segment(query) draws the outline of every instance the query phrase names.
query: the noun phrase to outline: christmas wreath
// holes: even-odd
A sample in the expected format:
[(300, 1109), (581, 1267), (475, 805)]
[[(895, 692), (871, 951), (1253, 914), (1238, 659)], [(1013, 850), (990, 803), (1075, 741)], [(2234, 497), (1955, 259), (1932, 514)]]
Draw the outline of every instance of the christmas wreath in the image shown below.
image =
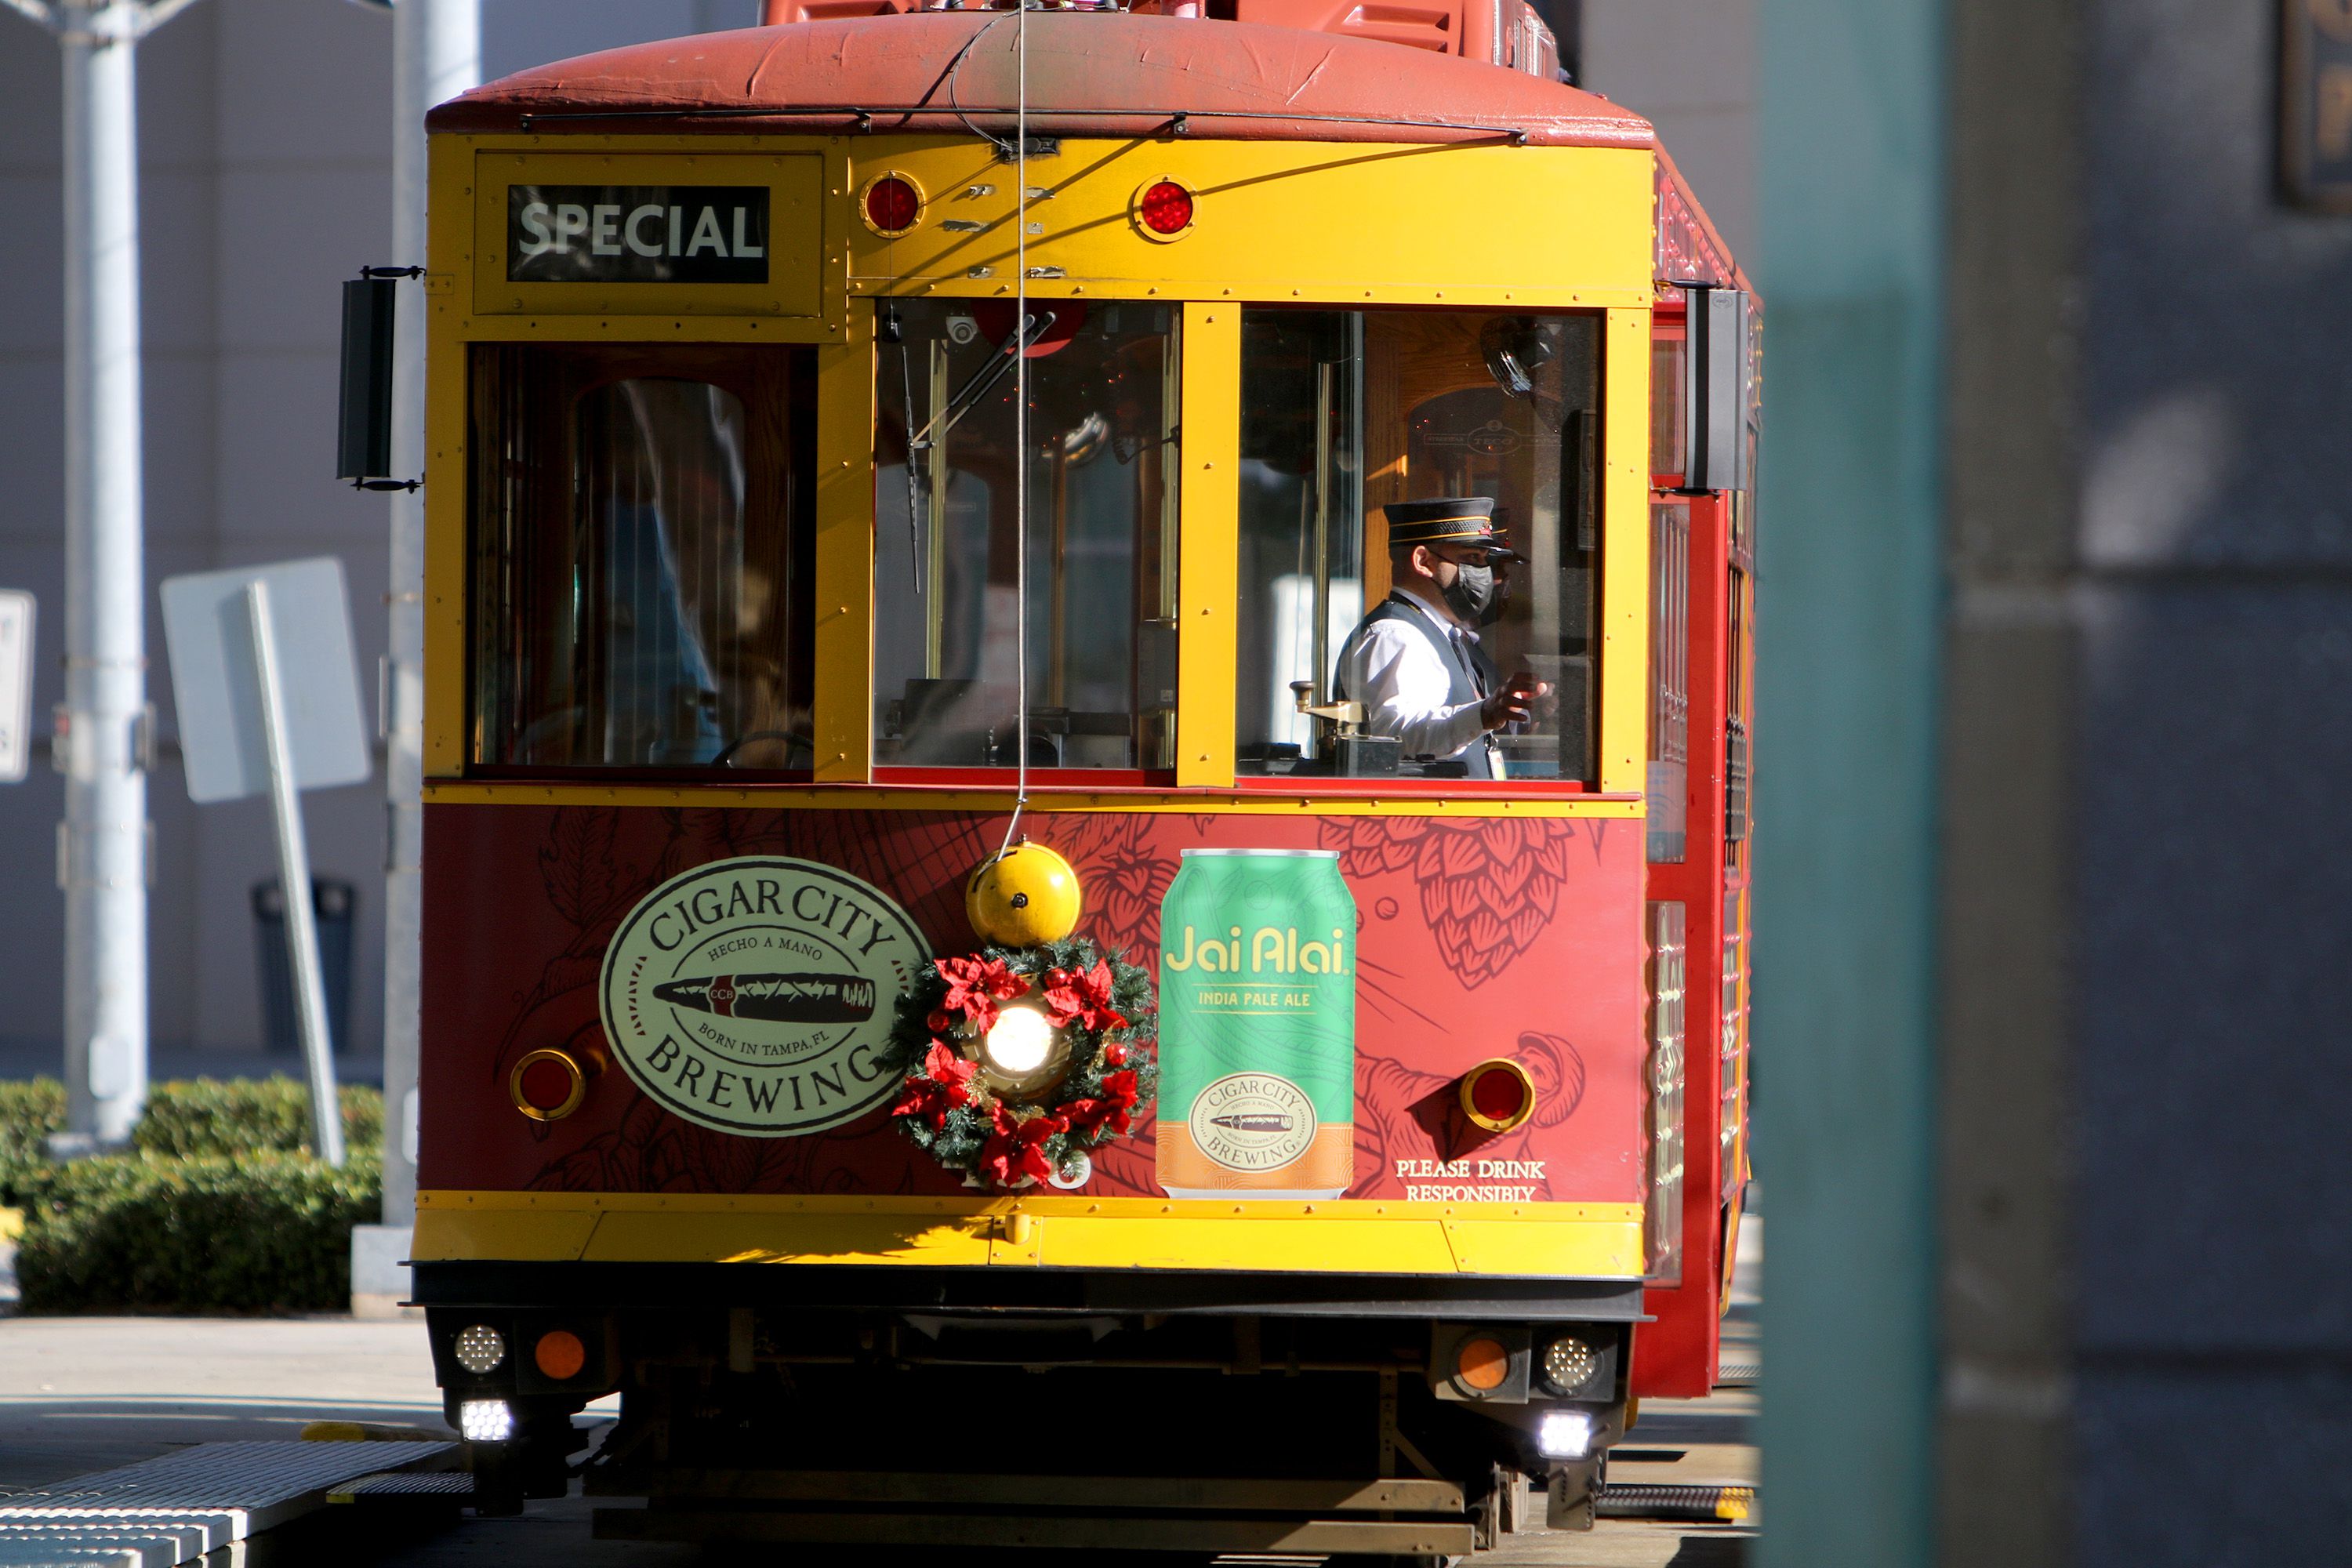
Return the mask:
[(1091, 1169), (1090, 1151), (1125, 1133), (1155, 1104), (1157, 1079), (1153, 987), (1148, 972), (1078, 936), (1018, 949), (991, 946), (975, 954), (935, 960), (899, 999), (886, 1064), (904, 1076), (891, 1115), (916, 1144), (971, 1185), (1010, 1190), (1048, 1182), (1076, 1187)]

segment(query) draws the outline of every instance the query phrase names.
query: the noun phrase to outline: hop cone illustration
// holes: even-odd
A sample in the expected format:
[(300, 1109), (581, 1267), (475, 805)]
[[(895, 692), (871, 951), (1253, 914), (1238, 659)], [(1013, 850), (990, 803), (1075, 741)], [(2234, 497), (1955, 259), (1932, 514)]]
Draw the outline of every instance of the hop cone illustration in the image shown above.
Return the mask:
[(1418, 888), (1422, 912), (1433, 932), (1441, 958), (1468, 990), (1499, 974), (1527, 951), (1552, 917), (1580, 826), (1570, 820), (1488, 819), (1468, 824), (1425, 818), (1357, 818), (1327, 821), (1322, 828), (1324, 845), (1340, 849), (1342, 869), (1352, 878), (1366, 879), (1409, 870)]

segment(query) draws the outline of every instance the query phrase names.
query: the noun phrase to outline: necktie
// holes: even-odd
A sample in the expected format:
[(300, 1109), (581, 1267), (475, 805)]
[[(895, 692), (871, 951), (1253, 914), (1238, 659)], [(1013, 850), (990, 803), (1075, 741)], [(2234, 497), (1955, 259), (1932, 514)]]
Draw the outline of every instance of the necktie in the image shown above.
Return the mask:
[[(1505, 776), (1498, 748), (1493, 732), (1482, 733), (1463, 753), (1470, 777), (1498, 778)], [(1478, 662), (1472, 653), (1466, 636), (1458, 627), (1449, 631), (1448, 643), (1477, 698), (1482, 701), (1488, 694)]]

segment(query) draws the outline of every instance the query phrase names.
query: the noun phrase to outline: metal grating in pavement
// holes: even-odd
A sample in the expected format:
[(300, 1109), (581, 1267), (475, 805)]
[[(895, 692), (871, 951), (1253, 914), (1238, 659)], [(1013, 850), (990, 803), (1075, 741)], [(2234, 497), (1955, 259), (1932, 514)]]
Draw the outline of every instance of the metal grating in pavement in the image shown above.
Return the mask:
[(0, 1568), (173, 1568), (321, 1507), (331, 1488), (380, 1472), (442, 1468), (455, 1462), (458, 1446), (446, 1442), (257, 1442), (207, 1444), (124, 1468), (81, 1476), (0, 1500)]

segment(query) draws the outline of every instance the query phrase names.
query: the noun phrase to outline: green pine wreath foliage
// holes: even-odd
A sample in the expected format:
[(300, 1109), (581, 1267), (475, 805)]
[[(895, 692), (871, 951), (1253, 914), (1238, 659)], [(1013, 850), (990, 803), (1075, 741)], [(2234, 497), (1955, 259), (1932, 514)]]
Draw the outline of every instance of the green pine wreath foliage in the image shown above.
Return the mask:
[[(901, 1099), (892, 1109), (898, 1126), (941, 1165), (976, 1184), (1012, 1189), (1073, 1168), (1090, 1151), (1124, 1135), (1153, 1109), (1157, 1091), (1156, 995), (1150, 973), (1079, 935), (1024, 948), (985, 947), (976, 954), (932, 962), (900, 996), (882, 1060), (903, 1078)], [(1045, 1099), (1014, 1103), (988, 1087), (973, 1068), (986, 1021), (951, 1005), (951, 970), (970, 965), (1012, 976), (1020, 988), (982, 1005), (992, 1018), (994, 1001), (1047, 1000), (1052, 975), (1108, 975), (1107, 999), (1120, 1023), (1096, 1028), (1080, 1017), (1060, 1027), (1070, 1051), (1067, 1068)], [(943, 1065), (933, 1047), (942, 1047), (952, 1060)]]

